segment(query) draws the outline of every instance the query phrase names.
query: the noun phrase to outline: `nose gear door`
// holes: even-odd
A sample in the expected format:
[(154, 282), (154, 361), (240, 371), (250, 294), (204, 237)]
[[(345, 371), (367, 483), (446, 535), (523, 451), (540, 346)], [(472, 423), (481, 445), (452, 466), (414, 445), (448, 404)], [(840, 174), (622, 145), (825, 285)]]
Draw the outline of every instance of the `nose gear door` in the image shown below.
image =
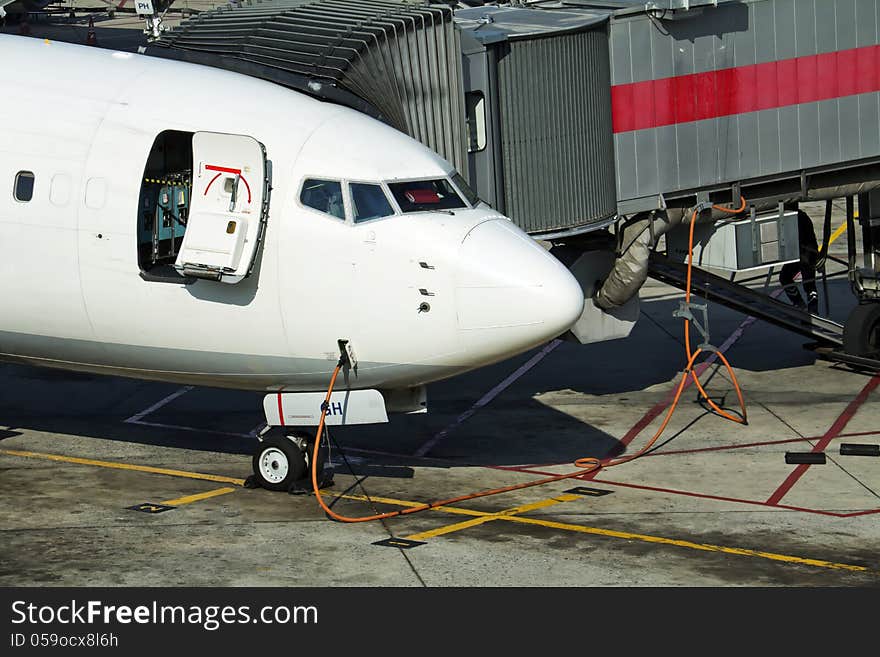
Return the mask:
[(252, 271), (264, 232), (268, 211), (271, 186), (271, 162), (267, 161), (264, 145), (249, 136), (200, 132), (193, 134), (193, 187), (186, 233), (174, 267), (186, 276), (234, 284), (249, 276)]

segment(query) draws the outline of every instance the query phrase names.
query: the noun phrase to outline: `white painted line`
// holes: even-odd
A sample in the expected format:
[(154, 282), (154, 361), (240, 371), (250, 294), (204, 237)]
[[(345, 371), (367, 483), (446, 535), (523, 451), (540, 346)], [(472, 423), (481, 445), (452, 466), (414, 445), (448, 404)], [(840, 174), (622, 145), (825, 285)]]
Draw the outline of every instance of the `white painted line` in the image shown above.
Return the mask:
[(171, 429), (199, 433), (203, 433), (220, 435), (247, 438), (253, 438), (252, 434), (242, 433), (228, 432), (210, 429), (160, 423), (150, 422), (139, 420), (126, 420), (126, 423), (142, 426), (154, 427), (166, 429)]
[(137, 423), (143, 418), (152, 413), (190, 391), (194, 389), (194, 386), (185, 386), (144, 410), (123, 421), (127, 423)]
[(359, 464), (368, 463), (367, 459), (361, 457), (346, 455), (345, 459), (338, 461), (332, 458), (327, 460), (327, 465), (340, 468), (344, 466), (346, 462), (352, 464)]
[(258, 425), (248, 433), (248, 436), (255, 438), (260, 434), (263, 429), (267, 427), (266, 422), (262, 422)]
[(443, 440), (459, 426), (488, 404), (517, 380), (531, 369), (563, 342), (557, 339), (552, 341), (519, 368), (483, 396), (469, 409), (463, 413), (453, 422), (436, 434), (415, 451), (413, 456), (420, 457), (426, 456), (439, 442)]

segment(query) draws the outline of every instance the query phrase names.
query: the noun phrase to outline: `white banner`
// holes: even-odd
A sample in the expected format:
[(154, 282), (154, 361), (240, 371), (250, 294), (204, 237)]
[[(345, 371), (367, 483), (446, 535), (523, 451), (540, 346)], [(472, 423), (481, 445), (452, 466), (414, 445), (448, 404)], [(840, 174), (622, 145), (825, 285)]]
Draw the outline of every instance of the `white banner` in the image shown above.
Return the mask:
[[(325, 423), (329, 426), (340, 426), (382, 423), (387, 423), (388, 419), (383, 396), (376, 390), (357, 390), (353, 391), (342, 391), (333, 393), (327, 410)], [(264, 409), (267, 425), (274, 426), (309, 427), (319, 425), (321, 409), (326, 393), (318, 392), (309, 393), (278, 393), (266, 395), (264, 399)]]
[(156, 13), (153, 6), (152, 0), (135, 0), (135, 10), (138, 15), (152, 15)]

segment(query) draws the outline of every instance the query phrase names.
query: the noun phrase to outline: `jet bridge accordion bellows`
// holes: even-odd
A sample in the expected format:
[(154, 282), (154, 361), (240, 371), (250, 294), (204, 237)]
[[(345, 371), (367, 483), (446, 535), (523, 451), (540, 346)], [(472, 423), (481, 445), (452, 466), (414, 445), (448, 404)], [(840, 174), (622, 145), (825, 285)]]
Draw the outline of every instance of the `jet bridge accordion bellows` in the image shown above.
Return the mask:
[(270, 81), (364, 112), (401, 130), (448, 160), (467, 178), (479, 196), (531, 234), (545, 237), (591, 230), (612, 220), (617, 210), (611, 107), (610, 62), (607, 27), (610, 11), (588, 9), (547, 11), (522, 7), (478, 7), (453, 11), (446, 5), (409, 0), (245, 0), (240, 7), (223, 7), (200, 13), (165, 34), (148, 49), (149, 54), (223, 68)]
[(150, 54), (219, 67), (275, 82), (322, 98), (347, 105), (378, 118), (417, 139), (467, 173), (464, 98), (459, 38), (449, 7), (376, 0), (247, 0), (238, 7), (225, 6), (198, 14), (162, 36), (148, 49)]

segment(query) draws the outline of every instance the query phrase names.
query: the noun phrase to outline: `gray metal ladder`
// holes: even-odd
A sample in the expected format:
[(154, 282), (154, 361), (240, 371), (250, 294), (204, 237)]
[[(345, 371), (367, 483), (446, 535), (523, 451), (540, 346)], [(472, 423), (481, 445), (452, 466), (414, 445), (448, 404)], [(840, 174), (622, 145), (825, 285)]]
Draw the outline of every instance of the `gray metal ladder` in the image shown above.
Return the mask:
[[(737, 311), (757, 318), (812, 339), (823, 345), (838, 347), (843, 347), (843, 326), (831, 320), (810, 314), (787, 303), (781, 302), (745, 286), (694, 267), (692, 271), (691, 289), (692, 293)], [(673, 261), (658, 253), (652, 253), (649, 262), (649, 274), (652, 278), (682, 290), (686, 290), (687, 265)]]

